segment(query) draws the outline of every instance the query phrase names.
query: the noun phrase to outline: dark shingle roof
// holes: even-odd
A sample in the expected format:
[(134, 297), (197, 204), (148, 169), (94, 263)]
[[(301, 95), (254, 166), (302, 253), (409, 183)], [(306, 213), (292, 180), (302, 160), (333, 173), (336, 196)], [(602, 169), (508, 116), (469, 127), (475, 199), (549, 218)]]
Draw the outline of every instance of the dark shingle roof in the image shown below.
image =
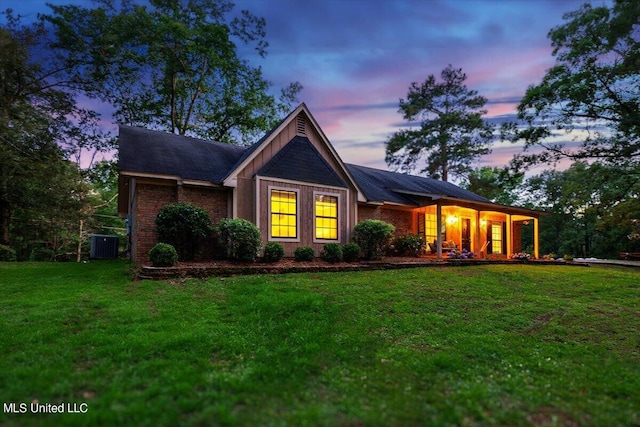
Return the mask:
[[(178, 176), (184, 179), (201, 180), (221, 184), (227, 176), (261, 145), (264, 139), (249, 147), (242, 147), (235, 145), (208, 141), (135, 127), (120, 126), (119, 141), (119, 170), (124, 171)], [(441, 196), (479, 202), (491, 202), (487, 199), (449, 183), (427, 178), (370, 168), (351, 164), (346, 164), (347, 169), (369, 202), (387, 202), (411, 205), (420, 205), (420, 199), (428, 195)], [(316, 149), (308, 138), (297, 135), (279, 151), (258, 173), (263, 176), (340, 187), (348, 187), (344, 181)]]
[(225, 143), (211, 142), (173, 134), (126, 126), (120, 126), (119, 133), (119, 170), (147, 173), (158, 173), (179, 176), (184, 179), (190, 179), (221, 183), (231, 169), (243, 155), (247, 148)]
[(322, 156), (307, 137), (296, 136), (289, 142), (266, 164), (261, 168), (258, 174), (262, 176), (305, 182), (338, 187), (348, 187), (346, 183), (342, 180), (336, 172)]
[(413, 196), (424, 196), (428, 195), (448, 197), (471, 201), (484, 202), (490, 202), (489, 200), (476, 194), (450, 183), (423, 177), (386, 171), (350, 164), (346, 164), (348, 169), (364, 193), (369, 202), (388, 202), (404, 204), (419, 204)]

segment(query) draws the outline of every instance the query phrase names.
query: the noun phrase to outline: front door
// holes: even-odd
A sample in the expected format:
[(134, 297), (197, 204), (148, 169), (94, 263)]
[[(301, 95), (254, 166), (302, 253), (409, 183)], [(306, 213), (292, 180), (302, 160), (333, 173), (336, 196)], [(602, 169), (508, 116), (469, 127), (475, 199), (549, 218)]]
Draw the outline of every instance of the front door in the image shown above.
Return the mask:
[(468, 218), (462, 218), (462, 235), (461, 237), (462, 241), (461, 243), (462, 249), (467, 249), (465, 250), (471, 251), (471, 220)]

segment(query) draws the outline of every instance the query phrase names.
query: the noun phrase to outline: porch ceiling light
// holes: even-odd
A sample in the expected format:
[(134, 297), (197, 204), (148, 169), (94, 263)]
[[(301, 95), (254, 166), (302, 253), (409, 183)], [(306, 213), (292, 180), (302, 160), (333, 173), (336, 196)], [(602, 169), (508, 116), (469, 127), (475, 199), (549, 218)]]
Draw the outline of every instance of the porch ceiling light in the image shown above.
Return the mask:
[(447, 217), (447, 221), (449, 224), (453, 224), (457, 222), (459, 217), (451, 215)]

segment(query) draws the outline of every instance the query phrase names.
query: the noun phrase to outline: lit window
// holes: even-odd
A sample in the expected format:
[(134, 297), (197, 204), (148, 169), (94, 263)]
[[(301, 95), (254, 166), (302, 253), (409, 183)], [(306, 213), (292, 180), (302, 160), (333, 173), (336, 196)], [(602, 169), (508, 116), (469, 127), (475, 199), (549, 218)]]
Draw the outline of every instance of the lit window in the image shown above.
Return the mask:
[(315, 195), (315, 233), (316, 239), (337, 240), (338, 238), (338, 198), (333, 196), (321, 195)]
[(291, 191), (271, 190), (271, 237), (278, 238), (297, 238), (297, 196), (296, 192)]
[(501, 223), (495, 223), (491, 225), (491, 246), (493, 254), (501, 254), (502, 252), (503, 232), (502, 234), (503, 228)]

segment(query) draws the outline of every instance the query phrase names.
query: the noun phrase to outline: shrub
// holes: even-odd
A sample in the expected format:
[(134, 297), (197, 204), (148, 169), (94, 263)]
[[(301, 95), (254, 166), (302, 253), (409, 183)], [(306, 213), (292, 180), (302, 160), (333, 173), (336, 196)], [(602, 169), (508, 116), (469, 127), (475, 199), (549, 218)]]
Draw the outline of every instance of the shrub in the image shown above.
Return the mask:
[(49, 262), (54, 260), (55, 255), (55, 251), (41, 246), (33, 248), (30, 254), (29, 259), (30, 261), (43, 262)]
[(307, 246), (297, 247), (294, 253), (294, 255), (295, 261), (300, 262), (308, 262), (313, 261), (314, 255), (314, 251), (311, 247)]
[(389, 243), (392, 236), (395, 230), (394, 226), (383, 221), (377, 220), (365, 220), (355, 225), (352, 236), (355, 243), (359, 245), (366, 259), (374, 259), (380, 257), (384, 252)]
[(158, 243), (150, 250), (148, 254), (153, 266), (162, 267), (168, 267), (173, 266), (177, 263), (178, 259), (178, 254), (176, 250), (172, 245), (165, 243)]
[(16, 251), (10, 247), (5, 245), (0, 245), (0, 262), (15, 262), (16, 260)]
[(283, 247), (280, 243), (276, 242), (269, 242), (265, 245), (264, 252), (264, 260), (267, 262), (276, 262), (280, 260), (284, 257), (285, 252)]
[(339, 244), (335, 243), (327, 243), (323, 248), (320, 255), (321, 259), (327, 262), (332, 263), (336, 263), (341, 261), (343, 257), (343, 253), (342, 248)]
[(254, 224), (247, 220), (239, 218), (235, 219), (224, 218), (215, 226), (215, 232), (218, 237), (219, 243), (227, 248), (227, 257), (234, 260), (254, 262), (258, 257), (262, 243), (260, 230)]
[(408, 235), (399, 236), (392, 240), (392, 244), (395, 254), (400, 256), (417, 257), (421, 255), (424, 252), (426, 244), (423, 237), (419, 235), (415, 234), (406, 234)]
[(342, 247), (343, 255), (343, 260), (346, 262), (352, 262), (357, 261), (360, 255), (361, 251), (360, 246), (355, 243), (347, 243)]
[(174, 246), (181, 260), (192, 260), (199, 249), (201, 239), (205, 238), (210, 235), (212, 228), (210, 217), (204, 208), (188, 203), (173, 203), (166, 205), (161, 209), (156, 218), (156, 225), (159, 236), (161, 242), (170, 244)]

